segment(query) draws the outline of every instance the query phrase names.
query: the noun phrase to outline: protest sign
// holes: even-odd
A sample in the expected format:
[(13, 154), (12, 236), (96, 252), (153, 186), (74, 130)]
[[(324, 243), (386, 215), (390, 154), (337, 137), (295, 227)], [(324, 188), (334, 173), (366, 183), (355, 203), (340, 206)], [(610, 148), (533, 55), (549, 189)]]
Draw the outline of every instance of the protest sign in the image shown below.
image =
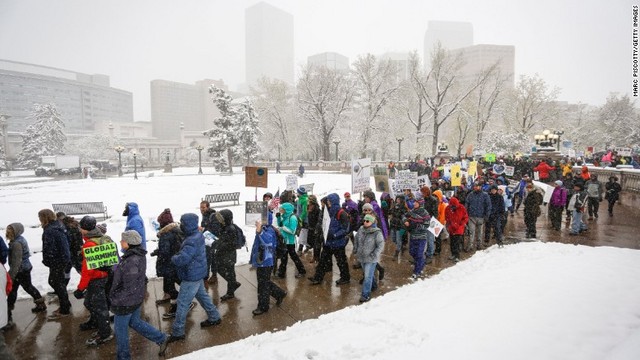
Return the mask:
[(352, 160), (351, 168), (352, 172), (352, 192), (354, 193), (363, 192), (371, 188), (370, 182), (371, 174), (371, 159), (367, 158), (363, 158), (365, 159)]
[(291, 174), (286, 176), (286, 190), (296, 190), (298, 187), (298, 179), (297, 175)]
[(82, 249), (86, 260), (87, 268), (91, 270), (114, 265), (118, 263), (118, 251), (117, 247), (115, 243), (112, 242), (101, 245), (98, 245)]
[(267, 217), (268, 207), (268, 203), (265, 201), (246, 201), (245, 204), (245, 225), (250, 226), (254, 226), (256, 221), (260, 220), (262, 224), (267, 224), (268, 220)]

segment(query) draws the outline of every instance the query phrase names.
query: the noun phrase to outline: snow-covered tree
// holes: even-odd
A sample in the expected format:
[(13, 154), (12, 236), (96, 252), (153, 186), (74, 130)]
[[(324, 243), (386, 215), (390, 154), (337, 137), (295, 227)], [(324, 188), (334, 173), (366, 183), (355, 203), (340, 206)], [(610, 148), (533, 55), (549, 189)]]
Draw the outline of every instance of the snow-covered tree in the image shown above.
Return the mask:
[(257, 113), (260, 113), (261, 144), (264, 150), (273, 153), (280, 151), (286, 158), (288, 153), (291, 157), (296, 152), (295, 145), (300, 142), (296, 140), (295, 121), (295, 106), (293, 89), (286, 82), (276, 79), (271, 79), (263, 77), (258, 80), (256, 86), (251, 88), (252, 96), (252, 101)]
[(597, 124), (590, 130), (596, 130), (600, 134), (598, 143), (593, 144), (603, 148), (617, 147), (630, 147), (640, 145), (640, 130), (638, 124), (640, 124), (640, 117), (631, 100), (628, 95), (620, 96), (614, 93), (609, 96), (605, 104), (599, 109), (597, 117)]
[(99, 134), (95, 135), (84, 136), (74, 141), (69, 141), (66, 145), (67, 154), (79, 154), (82, 163), (88, 163), (92, 160), (112, 159), (117, 158), (117, 154), (114, 149), (120, 143), (117, 138), (104, 134)]
[(302, 117), (311, 137), (319, 140), (322, 147), (322, 158), (326, 160), (330, 159), (330, 149), (333, 140), (334, 132), (339, 124), (346, 119), (346, 115), (351, 108), (354, 94), (354, 86), (347, 75), (323, 66), (316, 67), (308, 64), (303, 70), (297, 84), (298, 92), (298, 104)]
[(484, 133), (482, 149), (487, 153), (497, 153), (501, 152), (509, 154), (513, 154), (517, 152), (527, 152), (531, 147), (531, 137), (519, 132), (499, 130), (489, 130)]
[[(218, 109), (221, 115), (213, 121), (214, 127), (202, 133), (210, 138), (210, 146), (208, 149), (209, 156), (213, 158), (215, 167), (221, 171), (228, 169), (232, 173), (233, 160), (235, 147), (238, 143), (238, 138), (236, 135), (236, 126), (238, 115), (236, 107), (232, 104), (233, 98), (223, 90), (212, 84), (209, 89), (209, 93), (212, 94), (212, 100)], [(227, 156), (226, 160), (223, 159), (225, 152)]]
[(54, 104), (49, 103), (47, 104), (35, 104), (29, 118), (33, 120), (33, 124), (28, 126), (23, 137), (22, 151), (18, 156), (17, 161), (21, 166), (30, 167), (34, 167), (40, 164), (42, 156), (64, 154), (64, 147), (67, 139), (64, 133), (64, 123)]
[(238, 142), (236, 152), (239, 157), (245, 161), (245, 164), (252, 164), (257, 159), (259, 151), (258, 142), (258, 138), (260, 133), (258, 117), (251, 102), (248, 99), (241, 103), (237, 112), (237, 120), (235, 126), (237, 128), (236, 135), (238, 138)]
[(537, 126), (543, 128), (548, 126), (552, 119), (556, 118), (558, 114), (555, 101), (560, 91), (557, 87), (549, 89), (545, 81), (536, 74), (533, 78), (522, 74), (512, 93), (506, 116), (510, 124), (511, 128), (523, 134), (527, 134)]

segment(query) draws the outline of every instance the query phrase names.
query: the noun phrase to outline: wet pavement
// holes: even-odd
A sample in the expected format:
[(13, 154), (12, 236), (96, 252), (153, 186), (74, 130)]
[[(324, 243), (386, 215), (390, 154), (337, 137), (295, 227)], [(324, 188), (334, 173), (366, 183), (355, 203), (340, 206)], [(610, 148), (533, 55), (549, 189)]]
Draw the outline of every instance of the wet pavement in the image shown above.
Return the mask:
[[(295, 279), (295, 266), (290, 261), (286, 279), (273, 279), (289, 293), (280, 307), (276, 307), (273, 299), (268, 313), (255, 317), (251, 313), (257, 306), (257, 286), (255, 273), (247, 265), (236, 267), (237, 276), (242, 285), (236, 292), (236, 298), (226, 302), (220, 302), (219, 297), (226, 289), (226, 282), (221, 277), (218, 284), (209, 284), (208, 289), (223, 318), (221, 326), (200, 329), (199, 322), (207, 318), (201, 306), (196, 306), (188, 316), (186, 325), (187, 339), (169, 345), (165, 357), (170, 358), (203, 348), (228, 343), (264, 332), (282, 330), (299, 321), (316, 318), (323, 314), (359, 304), (361, 271), (351, 269), (351, 284), (336, 286), (334, 282), (339, 278), (337, 266), (334, 265), (332, 277), (326, 274), (322, 285), (312, 286), (307, 278)], [(79, 331), (79, 324), (87, 320), (88, 314), (81, 301), (71, 296), (73, 315), (58, 321), (47, 321), (46, 314), (31, 314), (33, 303), (27, 299), (18, 301), (14, 313), (15, 327), (4, 334), (8, 347), (18, 359), (82, 359), (86, 360), (115, 358), (115, 340), (96, 348), (87, 347), (84, 343), (91, 335), (92, 331)], [(563, 222), (561, 231), (553, 231), (544, 211), (537, 224), (538, 240), (593, 246), (610, 246), (634, 249), (640, 249), (640, 210), (617, 205), (614, 217), (608, 217), (605, 207), (600, 218), (588, 221), (589, 231), (579, 236), (568, 236), (567, 222)], [(377, 297), (411, 282), (412, 267), (408, 253), (404, 253), (399, 262), (393, 259), (394, 245), (387, 241), (381, 264), (386, 268), (384, 279), (372, 296)], [(161, 280), (151, 278), (142, 312), (143, 318), (164, 332), (170, 332), (171, 320), (162, 320), (162, 314), (169, 308), (169, 304), (156, 306), (155, 301), (163, 296)], [(134, 359), (157, 359), (158, 346), (130, 330), (131, 353)], [(521, 207), (520, 212), (509, 218), (505, 234), (507, 246), (519, 240), (524, 240), (525, 229)], [(448, 241), (444, 241), (441, 254), (425, 269), (425, 277), (429, 277), (454, 264), (447, 259), (450, 254)], [(315, 271), (311, 253), (306, 253), (301, 256), (309, 277)], [(48, 314), (58, 307), (55, 300), (49, 304)], [(474, 253), (461, 253), (461, 261), (471, 257)]]

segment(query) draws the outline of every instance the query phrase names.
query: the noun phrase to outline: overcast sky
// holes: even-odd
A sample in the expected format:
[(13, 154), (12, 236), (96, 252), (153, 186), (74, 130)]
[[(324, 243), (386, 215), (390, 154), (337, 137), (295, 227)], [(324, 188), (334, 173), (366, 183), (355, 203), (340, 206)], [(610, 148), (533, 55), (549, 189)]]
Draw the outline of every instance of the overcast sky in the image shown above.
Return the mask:
[[(292, 14), (294, 18), (296, 74), (309, 55), (327, 51), (334, 51), (348, 56), (350, 61), (367, 52), (377, 55), (387, 51), (417, 51), (422, 56), (424, 36), (429, 20), (465, 21), (473, 23), (475, 44), (516, 45), (516, 75), (537, 73), (551, 85), (561, 88), (560, 100), (602, 105), (610, 92), (630, 93), (632, 77), (632, 4), (632, 0), (543, 0), (529, 1), (507, 0), (356, 0), (270, 0), (265, 1)], [(202, 78), (223, 79), (233, 90), (245, 80), (244, 53), (244, 11), (258, 0), (107, 0), (0, 0), (0, 58), (66, 69), (84, 73), (109, 75), (113, 87), (133, 92), (135, 121), (150, 121), (149, 82), (155, 78), (192, 84)]]

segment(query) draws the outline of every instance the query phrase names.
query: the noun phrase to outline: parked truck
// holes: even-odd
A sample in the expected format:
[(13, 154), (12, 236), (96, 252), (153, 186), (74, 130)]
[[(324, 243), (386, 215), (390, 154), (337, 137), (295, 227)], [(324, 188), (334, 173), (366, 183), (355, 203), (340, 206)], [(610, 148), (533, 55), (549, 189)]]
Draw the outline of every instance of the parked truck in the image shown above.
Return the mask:
[(68, 175), (73, 174), (79, 174), (81, 171), (79, 155), (54, 155), (52, 156), (42, 156), (41, 165), (35, 170), (36, 176)]

